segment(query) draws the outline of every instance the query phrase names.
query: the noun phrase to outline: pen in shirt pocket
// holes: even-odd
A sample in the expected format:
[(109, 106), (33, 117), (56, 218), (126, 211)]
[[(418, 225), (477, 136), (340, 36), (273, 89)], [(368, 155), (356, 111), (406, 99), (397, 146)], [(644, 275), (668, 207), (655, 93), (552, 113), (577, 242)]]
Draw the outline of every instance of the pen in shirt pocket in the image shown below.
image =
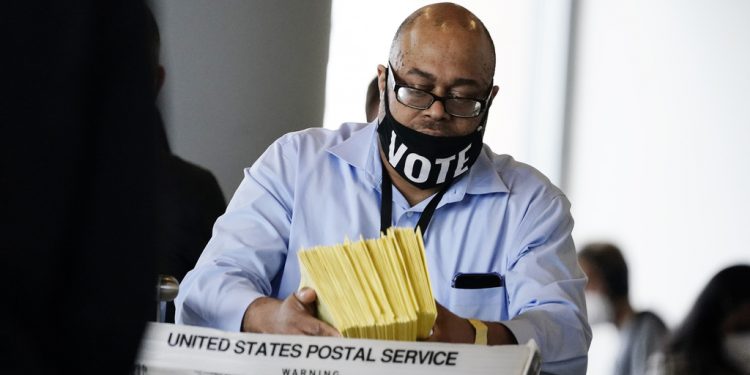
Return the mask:
[(480, 289), (500, 287), (504, 286), (503, 276), (496, 272), (484, 273), (465, 273), (457, 272), (452, 279), (452, 288), (457, 289)]

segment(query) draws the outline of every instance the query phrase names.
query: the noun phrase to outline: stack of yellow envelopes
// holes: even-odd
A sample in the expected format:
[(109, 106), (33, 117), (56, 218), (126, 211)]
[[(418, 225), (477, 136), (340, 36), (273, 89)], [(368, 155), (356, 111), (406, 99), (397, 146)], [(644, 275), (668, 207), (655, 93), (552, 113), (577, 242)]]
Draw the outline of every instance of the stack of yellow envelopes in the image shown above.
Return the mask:
[(298, 252), (301, 274), (301, 287), (310, 287), (316, 290), (318, 298), (318, 317), (338, 329), (344, 337), (413, 341), (429, 337), (437, 312), (425, 260), (425, 252), (421, 232), (410, 228), (392, 228), (378, 239), (361, 240), (356, 242), (347, 241), (339, 245), (315, 247)]

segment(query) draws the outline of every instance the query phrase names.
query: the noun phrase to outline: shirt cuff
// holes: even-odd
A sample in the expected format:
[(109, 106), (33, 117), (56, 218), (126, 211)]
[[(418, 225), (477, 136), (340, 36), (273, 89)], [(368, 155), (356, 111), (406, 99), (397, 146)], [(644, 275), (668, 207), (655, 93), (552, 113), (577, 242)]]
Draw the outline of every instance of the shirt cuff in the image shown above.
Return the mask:
[(239, 287), (222, 293), (222, 300), (216, 310), (216, 328), (226, 331), (238, 332), (241, 331), (244, 314), (250, 304), (260, 297), (265, 297), (265, 295), (250, 288), (241, 288)]
[[(524, 345), (530, 340), (536, 338), (535, 331), (533, 324), (529, 321), (524, 319), (512, 319), (514, 320), (503, 321), (499, 322), (504, 325), (509, 329), (516, 339), (519, 344)], [(538, 342), (535, 344), (540, 345), (540, 343)]]

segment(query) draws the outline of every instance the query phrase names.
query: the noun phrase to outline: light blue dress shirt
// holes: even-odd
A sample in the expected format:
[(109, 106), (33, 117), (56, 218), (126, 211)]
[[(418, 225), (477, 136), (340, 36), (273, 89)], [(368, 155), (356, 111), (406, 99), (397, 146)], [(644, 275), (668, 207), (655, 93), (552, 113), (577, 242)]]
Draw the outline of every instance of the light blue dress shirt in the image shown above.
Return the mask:
[[(586, 281), (578, 265), (571, 233), (573, 223), (567, 198), (538, 171), (507, 156), (494, 154), (487, 145), (467, 175), (455, 182), (438, 205), (424, 238), (429, 273), (436, 300), (454, 313), (464, 317), (503, 322), (522, 344), (533, 338), (541, 349), (544, 371), (563, 374), (584, 374), (591, 334), (585, 315), (583, 289)], [(176, 302), (176, 322), (185, 324), (206, 326), (232, 331), (239, 330), (246, 307), (261, 295), (284, 299), (298, 288), (300, 279), (297, 251), (311, 246), (338, 244), (346, 239), (377, 238), (380, 228), (381, 167), (378, 150), (376, 124), (345, 123), (337, 131), (318, 128), (287, 134), (273, 143), (245, 174), (224, 215), (216, 221), (212, 237), (194, 269), (183, 280)], [(471, 273), (497, 272), (504, 276), (505, 287), (469, 290), (451, 288), (451, 281), (456, 272)], [(392, 217), (393, 226), (414, 227), (429, 199), (412, 207), (394, 186)]]

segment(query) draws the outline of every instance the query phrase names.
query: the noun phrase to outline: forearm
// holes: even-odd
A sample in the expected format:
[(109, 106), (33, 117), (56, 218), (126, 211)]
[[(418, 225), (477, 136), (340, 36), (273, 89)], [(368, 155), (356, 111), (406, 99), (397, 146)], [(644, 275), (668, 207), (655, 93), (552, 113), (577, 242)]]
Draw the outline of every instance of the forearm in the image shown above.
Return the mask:
[(484, 322), (487, 326), (487, 345), (501, 345), (518, 344), (515, 335), (503, 324), (499, 322)]
[[(512, 331), (506, 326), (500, 322), (480, 321), (478, 330), (475, 326), (469, 319), (458, 316), (437, 302), (437, 310), (438, 314), (432, 331), (432, 335), (427, 339), (430, 341), (460, 343), (473, 343), (484, 340), (477, 340), (478, 337), (486, 336), (486, 344), (491, 345), (496, 345), (517, 344), (516, 338)], [(482, 332), (484, 327), (486, 327), (486, 332)]]
[[(486, 326), (486, 345), (513, 345), (518, 343), (514, 335), (502, 322), (479, 321)], [(475, 343), (479, 337), (483, 335), (480, 328), (475, 327), (468, 319), (464, 319), (466, 324), (463, 324), (464, 330), (462, 342), (469, 343)]]

